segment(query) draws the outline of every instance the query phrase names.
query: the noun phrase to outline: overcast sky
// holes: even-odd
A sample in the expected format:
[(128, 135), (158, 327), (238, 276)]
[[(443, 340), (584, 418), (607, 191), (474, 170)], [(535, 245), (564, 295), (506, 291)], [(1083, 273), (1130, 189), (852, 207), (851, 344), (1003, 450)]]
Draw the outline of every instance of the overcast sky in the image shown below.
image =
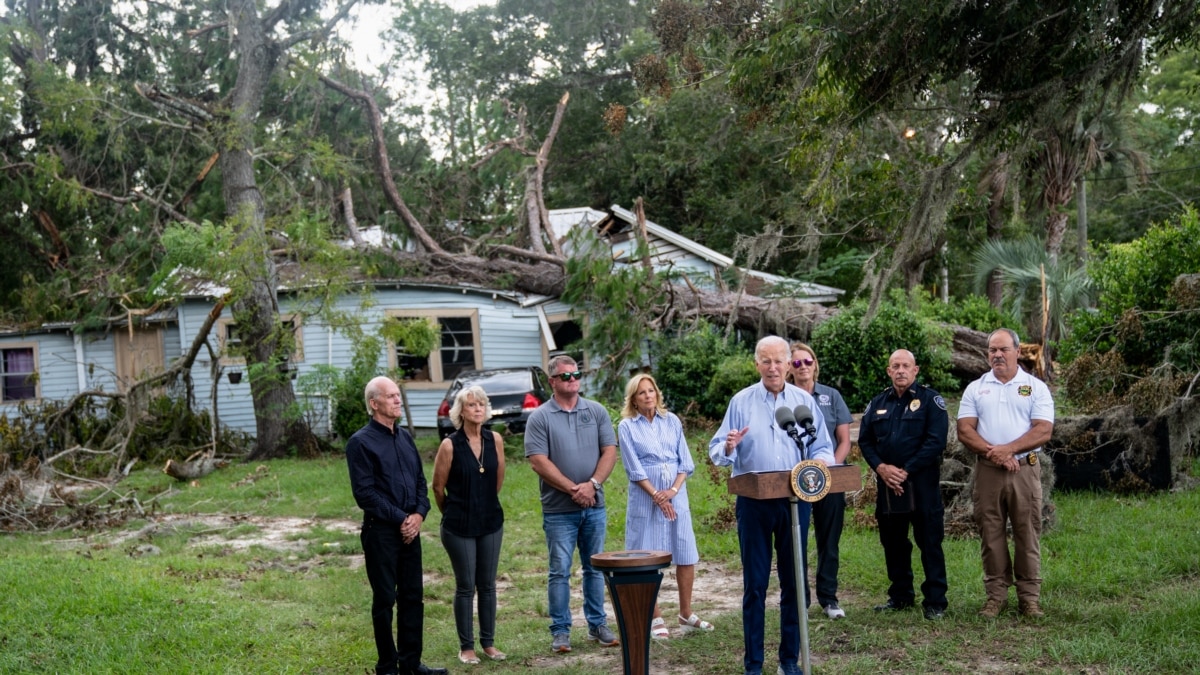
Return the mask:
[[(389, 48), (380, 37), (381, 33), (390, 27), (396, 9), (389, 5), (358, 5), (353, 13), (354, 22), (343, 23), (339, 33), (352, 42), (355, 66), (370, 73), (386, 62), (390, 55)], [(495, 4), (495, 0), (440, 0), (458, 11), (485, 4)]]

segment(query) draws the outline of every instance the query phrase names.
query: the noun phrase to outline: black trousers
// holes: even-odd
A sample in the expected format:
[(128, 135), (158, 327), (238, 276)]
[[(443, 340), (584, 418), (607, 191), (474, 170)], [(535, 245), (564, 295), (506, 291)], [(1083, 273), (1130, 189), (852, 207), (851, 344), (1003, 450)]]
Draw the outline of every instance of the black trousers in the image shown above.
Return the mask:
[(921, 586), (924, 607), (944, 610), (947, 606), (947, 575), (942, 543), (944, 536), (944, 510), (930, 511), (917, 510), (910, 513), (896, 514), (876, 513), (880, 540), (884, 550), (888, 577), (891, 584), (888, 591), (888, 597), (898, 604), (913, 604), (915, 599), (911, 555), (913, 546), (908, 536), (909, 525), (912, 525), (913, 539), (920, 550), (925, 579)]
[[(844, 493), (831, 493), (812, 505), (817, 555), (816, 580), (816, 593), (818, 602), (822, 607), (838, 603), (839, 544), (844, 524), (845, 500)], [(806, 596), (806, 605), (810, 603)]]
[[(410, 544), (404, 544), (398, 526), (369, 518), (363, 525), (360, 537), (364, 552), (365, 566), (372, 592), (371, 617), (378, 657), (376, 672), (381, 675), (412, 671), (420, 667), (423, 642), (423, 596), (421, 540), (418, 535)], [(392, 638), (393, 607), (397, 606), (396, 639)]]

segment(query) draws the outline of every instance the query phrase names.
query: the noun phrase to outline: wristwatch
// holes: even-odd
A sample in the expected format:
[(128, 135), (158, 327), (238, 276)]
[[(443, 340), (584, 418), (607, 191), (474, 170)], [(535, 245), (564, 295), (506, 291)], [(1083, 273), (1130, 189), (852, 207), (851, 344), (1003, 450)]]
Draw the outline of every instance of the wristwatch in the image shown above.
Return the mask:
[(590, 481), (594, 488), (596, 492), (599, 492), (602, 484), (594, 478), (589, 478)]

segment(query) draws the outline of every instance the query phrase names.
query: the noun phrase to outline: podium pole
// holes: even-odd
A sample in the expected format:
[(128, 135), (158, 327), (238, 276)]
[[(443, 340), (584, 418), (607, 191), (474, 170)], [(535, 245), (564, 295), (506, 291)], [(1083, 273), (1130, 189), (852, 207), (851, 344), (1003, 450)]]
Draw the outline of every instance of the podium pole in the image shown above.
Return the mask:
[(803, 672), (807, 674), (811, 673), (810, 652), (807, 603), (805, 591), (805, 584), (807, 576), (806, 565), (806, 558), (803, 552), (802, 530), (799, 514), (798, 504), (800, 500), (794, 496), (789, 499), (793, 538), (794, 574), (795, 574), (801, 645), (801, 652)]

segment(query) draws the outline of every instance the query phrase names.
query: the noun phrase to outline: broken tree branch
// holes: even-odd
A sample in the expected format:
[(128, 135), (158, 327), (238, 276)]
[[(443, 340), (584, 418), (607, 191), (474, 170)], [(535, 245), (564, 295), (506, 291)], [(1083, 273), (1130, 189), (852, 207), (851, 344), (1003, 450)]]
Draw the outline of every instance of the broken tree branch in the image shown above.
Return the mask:
[(383, 129), (382, 120), (378, 105), (373, 97), (368, 92), (353, 88), (322, 74), (318, 74), (319, 79), (327, 86), (349, 98), (359, 102), (364, 106), (374, 145), (374, 159), (377, 176), (380, 180), (386, 196), (393, 209), (399, 214), (413, 235), (424, 249), (433, 253), (444, 253), (443, 249), (428, 233), (424, 227), (410, 211), (400, 195), (393, 179)]

